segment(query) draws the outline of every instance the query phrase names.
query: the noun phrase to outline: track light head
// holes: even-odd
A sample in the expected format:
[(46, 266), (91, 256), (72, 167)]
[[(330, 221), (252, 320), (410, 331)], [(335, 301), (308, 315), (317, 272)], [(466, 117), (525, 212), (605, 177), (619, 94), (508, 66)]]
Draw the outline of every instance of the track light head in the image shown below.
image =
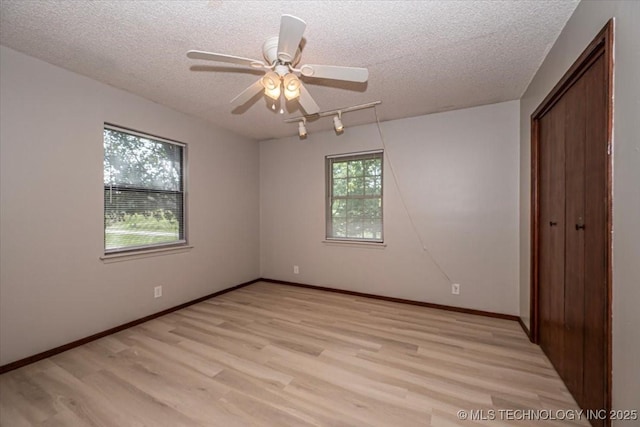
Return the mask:
[(341, 111), (338, 111), (338, 115), (333, 118), (334, 126), (335, 131), (338, 133), (343, 132), (344, 128), (343, 124), (341, 120)]
[(299, 134), (300, 138), (303, 138), (307, 136), (307, 131), (305, 125), (305, 121), (304, 119), (299, 122)]

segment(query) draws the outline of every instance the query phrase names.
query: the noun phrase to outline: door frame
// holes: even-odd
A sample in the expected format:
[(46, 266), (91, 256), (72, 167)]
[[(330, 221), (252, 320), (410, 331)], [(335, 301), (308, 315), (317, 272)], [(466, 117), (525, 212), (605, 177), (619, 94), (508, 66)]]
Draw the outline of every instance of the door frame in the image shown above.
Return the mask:
[[(612, 187), (613, 165), (613, 92), (614, 42), (614, 20), (612, 17), (531, 115), (531, 237), (530, 340), (539, 345), (539, 311), (538, 298), (539, 294), (540, 226), (540, 192), (540, 160), (539, 123), (542, 116), (552, 108), (555, 104), (600, 55), (604, 55), (605, 64), (606, 98), (607, 102), (606, 115), (608, 160), (606, 166), (606, 243), (606, 294), (605, 313), (606, 317), (605, 382), (605, 401), (607, 413), (611, 408), (612, 368), (612, 233)], [(606, 425), (610, 425), (610, 420), (606, 419)]]

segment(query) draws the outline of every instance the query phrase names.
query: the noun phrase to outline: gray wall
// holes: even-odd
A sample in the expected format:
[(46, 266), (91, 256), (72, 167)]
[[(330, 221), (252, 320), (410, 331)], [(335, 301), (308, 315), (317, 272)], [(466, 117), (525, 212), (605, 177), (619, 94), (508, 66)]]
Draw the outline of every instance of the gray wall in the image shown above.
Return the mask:
[[(258, 161), (259, 157), (257, 142), (244, 139), (162, 106), (0, 46), (0, 236), (0, 364), (5, 364), (187, 301), (259, 277)], [(188, 252), (106, 264), (98, 258), (103, 254), (102, 145), (102, 128), (105, 121), (188, 143), (188, 212), (189, 242), (195, 247)], [(164, 297), (153, 299), (153, 288), (163, 284)]]
[[(640, 371), (638, 364), (640, 353), (640, 312), (637, 307), (640, 297), (640, 129), (638, 124), (640, 116), (640, 3), (628, 1), (582, 1), (577, 8), (533, 79), (521, 100), (520, 135), (520, 310), (524, 321), (529, 325), (530, 262), (530, 116), (575, 60), (611, 17), (615, 17), (614, 171), (613, 220), (614, 233), (613, 241), (613, 406), (622, 409), (640, 409)], [(619, 423), (613, 425), (637, 425), (637, 422)]]
[[(384, 226), (385, 248), (356, 247), (322, 243), (325, 233), (325, 156), (381, 148), (382, 142), (375, 124), (349, 128), (349, 115), (342, 116), (346, 127), (344, 135), (336, 136), (334, 132), (310, 133), (308, 139), (302, 141), (295, 137), (260, 142), (261, 272), (264, 277), (509, 314), (518, 314), (518, 131), (519, 101), (503, 103), (381, 123), (386, 145), (384, 172)], [(462, 285), (460, 296), (451, 295), (451, 284), (437, 266), (436, 262), (453, 281)], [(301, 267), (298, 275), (293, 274), (293, 265)], [(394, 167), (397, 177), (396, 182), (390, 166)], [(420, 238), (429, 251), (423, 250)]]

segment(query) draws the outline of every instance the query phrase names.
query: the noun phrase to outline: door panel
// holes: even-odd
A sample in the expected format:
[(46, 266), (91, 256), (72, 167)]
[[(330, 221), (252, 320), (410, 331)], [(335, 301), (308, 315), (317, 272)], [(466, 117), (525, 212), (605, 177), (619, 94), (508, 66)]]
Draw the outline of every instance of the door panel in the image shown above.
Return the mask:
[(582, 399), (583, 387), (584, 327), (584, 232), (583, 227), (585, 220), (585, 189), (584, 184), (585, 164), (586, 87), (584, 78), (580, 78), (567, 92), (563, 98), (566, 102), (565, 117), (565, 151), (566, 155), (565, 174), (565, 188), (566, 194), (565, 217), (566, 226), (565, 235), (565, 326), (565, 337), (564, 360), (567, 387), (578, 401)]
[(541, 228), (540, 233), (541, 246), (549, 249), (540, 253), (540, 297), (541, 346), (547, 354), (561, 377), (565, 378), (564, 367), (564, 267), (565, 259), (564, 246), (565, 220), (564, 215), (565, 205), (564, 165), (565, 161), (564, 128), (565, 101), (561, 100), (540, 120), (540, 153), (541, 169), (540, 184), (541, 188), (540, 213)]
[(585, 349), (583, 407), (590, 409), (605, 408), (606, 384), (604, 366), (606, 366), (606, 320), (607, 288), (606, 259), (607, 189), (606, 168), (607, 160), (606, 93), (603, 85), (605, 70), (605, 62), (603, 54), (591, 67), (583, 78), (586, 86), (586, 113), (587, 117), (585, 141), (585, 190), (586, 196), (584, 237), (585, 241), (585, 276), (584, 280), (585, 298), (585, 330), (584, 343)]

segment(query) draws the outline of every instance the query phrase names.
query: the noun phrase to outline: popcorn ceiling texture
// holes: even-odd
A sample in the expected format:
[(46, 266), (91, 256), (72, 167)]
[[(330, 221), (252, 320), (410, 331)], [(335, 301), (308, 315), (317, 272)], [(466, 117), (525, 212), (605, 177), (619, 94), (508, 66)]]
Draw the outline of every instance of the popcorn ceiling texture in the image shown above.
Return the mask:
[[(239, 111), (232, 111), (229, 101), (260, 77), (261, 73), (227, 64), (187, 59), (186, 51), (194, 49), (262, 59), (261, 46), (266, 39), (278, 34), (281, 14), (293, 14), (307, 22), (301, 63), (369, 67), (369, 83), (361, 84), (312, 79), (305, 80), (308, 89), (323, 111), (379, 100), (384, 103), (377, 108), (382, 121), (504, 101), (520, 98), (544, 58), (577, 5), (577, 0), (543, 1), (145, 1), (46, 1), (2, 0), (0, 12), (0, 44), (206, 120), (220, 127), (257, 140), (297, 135), (297, 124), (283, 124), (282, 118), (302, 114), (296, 102), (292, 102), (283, 117), (268, 109), (265, 97), (259, 97)], [(374, 122), (374, 113), (360, 112), (344, 116), (345, 126)], [(307, 125), (310, 132), (331, 128), (332, 120), (322, 119)]]

